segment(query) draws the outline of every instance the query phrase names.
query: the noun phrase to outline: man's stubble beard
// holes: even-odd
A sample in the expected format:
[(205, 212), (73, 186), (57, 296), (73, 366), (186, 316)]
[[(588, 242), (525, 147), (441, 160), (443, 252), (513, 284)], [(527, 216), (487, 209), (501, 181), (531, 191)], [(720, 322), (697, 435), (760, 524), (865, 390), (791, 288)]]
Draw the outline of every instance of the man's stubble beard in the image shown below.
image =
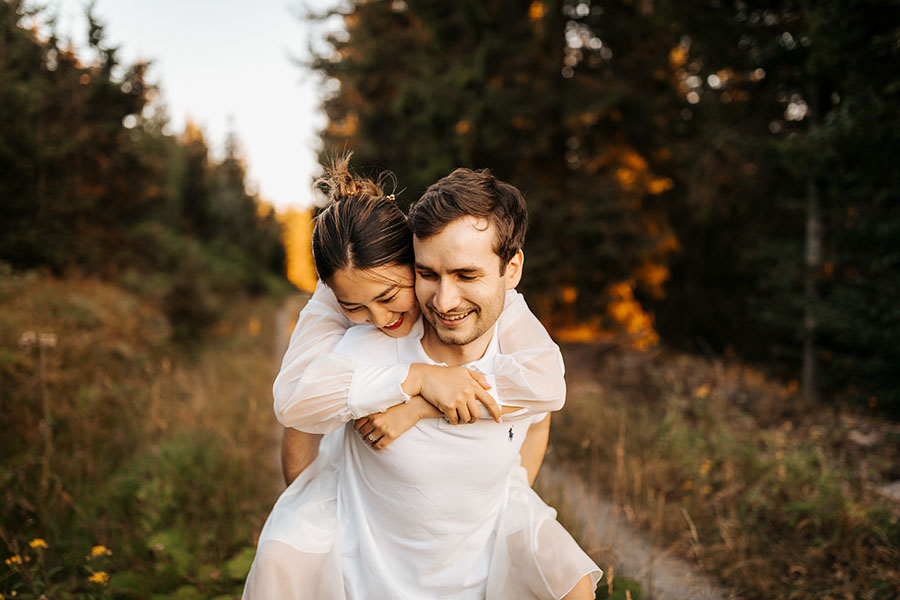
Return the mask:
[[(423, 315), (425, 315), (426, 320), (440, 342), (443, 344), (451, 346), (464, 346), (473, 342), (481, 337), (491, 326), (480, 329), (475, 329), (464, 337), (459, 336), (464, 332), (450, 331), (445, 329), (431, 309), (423, 307)], [(473, 317), (477, 314), (480, 318), (481, 311), (474, 311), (469, 317)], [(476, 325), (480, 324), (476, 320)]]
[[(445, 328), (438, 319), (433, 308), (426, 304), (420, 303), (420, 311), (426, 321), (441, 343), (450, 346), (464, 346), (477, 340), (487, 332), (495, 325), (501, 314), (505, 304), (505, 288), (497, 296), (491, 303), (473, 309), (467, 320), (477, 316), (471, 333), (466, 334), (460, 331), (452, 331)], [(494, 313), (492, 318), (482, 318), (487, 314)], [(466, 337), (460, 337), (463, 333)]]

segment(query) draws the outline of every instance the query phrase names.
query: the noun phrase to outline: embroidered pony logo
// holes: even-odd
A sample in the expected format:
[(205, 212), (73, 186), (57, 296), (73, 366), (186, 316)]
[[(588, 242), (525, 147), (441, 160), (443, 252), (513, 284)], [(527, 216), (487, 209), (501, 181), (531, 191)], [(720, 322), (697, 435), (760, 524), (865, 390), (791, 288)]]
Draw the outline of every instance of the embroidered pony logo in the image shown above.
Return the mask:
[(514, 432), (512, 427), (510, 427), (508, 433), (508, 441), (511, 443), (513, 440), (514, 436)]

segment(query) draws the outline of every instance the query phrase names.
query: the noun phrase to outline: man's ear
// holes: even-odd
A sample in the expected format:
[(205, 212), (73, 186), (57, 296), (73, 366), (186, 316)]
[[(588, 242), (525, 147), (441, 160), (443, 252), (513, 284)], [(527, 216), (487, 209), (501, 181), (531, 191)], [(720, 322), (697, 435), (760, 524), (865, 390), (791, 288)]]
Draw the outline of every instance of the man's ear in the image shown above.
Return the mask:
[(510, 260), (507, 264), (503, 276), (505, 280), (505, 288), (508, 290), (514, 289), (518, 284), (521, 278), (524, 264), (524, 254), (522, 250), (519, 250)]

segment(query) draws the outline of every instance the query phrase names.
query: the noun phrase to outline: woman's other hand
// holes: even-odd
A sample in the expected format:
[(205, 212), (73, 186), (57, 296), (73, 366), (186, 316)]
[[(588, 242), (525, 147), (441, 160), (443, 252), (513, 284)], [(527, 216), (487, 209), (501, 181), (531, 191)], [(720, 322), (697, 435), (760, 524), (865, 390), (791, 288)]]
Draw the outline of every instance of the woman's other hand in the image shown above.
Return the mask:
[(409, 402), (394, 406), (383, 412), (366, 416), (355, 421), (355, 429), (374, 449), (380, 450), (385, 448), (416, 424), (422, 418), (439, 417), (443, 414), (420, 396), (414, 396)]

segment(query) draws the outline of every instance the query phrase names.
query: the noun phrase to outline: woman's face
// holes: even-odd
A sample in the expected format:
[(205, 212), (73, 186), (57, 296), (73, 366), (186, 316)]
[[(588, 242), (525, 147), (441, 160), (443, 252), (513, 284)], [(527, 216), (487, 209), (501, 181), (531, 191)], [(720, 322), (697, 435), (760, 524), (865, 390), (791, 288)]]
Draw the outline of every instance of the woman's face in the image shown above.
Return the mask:
[(345, 314), (355, 323), (370, 323), (391, 337), (402, 337), (409, 333), (419, 315), (419, 309), (415, 298), (413, 270), (411, 266), (393, 264), (363, 270), (350, 268), (338, 270), (328, 282)]

